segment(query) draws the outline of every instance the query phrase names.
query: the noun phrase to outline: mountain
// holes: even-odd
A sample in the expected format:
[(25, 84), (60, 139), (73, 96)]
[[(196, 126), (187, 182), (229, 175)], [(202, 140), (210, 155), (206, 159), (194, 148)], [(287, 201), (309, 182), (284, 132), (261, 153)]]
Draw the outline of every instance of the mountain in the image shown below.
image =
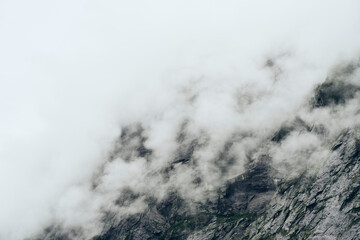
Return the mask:
[[(60, 223), (53, 223), (34, 239), (57, 240), (80, 239), (105, 240), (117, 240), (158, 239), (163, 240), (186, 239), (190, 240), (233, 239), (263, 240), (268, 239), (360, 239), (360, 134), (358, 102), (360, 88), (354, 78), (359, 65), (349, 64), (337, 69), (325, 81), (314, 88), (312, 94), (297, 115), (282, 122), (274, 130), (256, 132), (244, 131), (234, 134), (206, 161), (201, 161), (199, 153), (205, 153), (214, 146), (208, 143), (210, 138), (201, 130), (197, 134), (190, 130), (190, 121), (183, 121), (176, 136), (174, 151), (160, 165), (154, 150), (149, 147), (147, 129), (140, 123), (124, 127), (109, 156), (106, 163), (99, 168), (92, 181), (91, 191), (99, 196), (107, 196), (106, 187), (113, 184), (117, 189), (109, 191), (113, 196), (105, 198), (105, 204), (98, 210), (100, 218), (94, 221), (100, 229), (95, 236), (87, 237), (85, 226), (67, 227)], [(136, 175), (126, 175), (124, 171), (112, 173), (113, 168), (119, 168), (127, 170), (136, 169)], [(122, 174), (127, 176), (109, 183), (108, 177), (118, 177)], [(243, 155), (233, 154), (243, 151)], [(351, 124), (346, 123), (349, 117)]]
[(218, 194), (218, 198), (214, 201), (210, 200), (203, 202), (193, 203), (195, 210), (175, 193), (169, 194), (166, 199), (160, 202), (149, 199), (149, 208), (144, 212), (130, 216), (118, 222), (108, 219), (108, 227), (101, 235), (93, 238), (99, 240), (128, 239), (250, 239), (359, 239), (360, 229), (360, 129), (348, 129), (341, 134), (331, 147), (332, 154), (320, 171), (312, 175), (306, 171), (290, 181), (276, 178), (276, 173), (270, 164), (271, 160), (268, 156), (264, 155), (254, 162), (248, 164), (245, 173), (228, 182)]

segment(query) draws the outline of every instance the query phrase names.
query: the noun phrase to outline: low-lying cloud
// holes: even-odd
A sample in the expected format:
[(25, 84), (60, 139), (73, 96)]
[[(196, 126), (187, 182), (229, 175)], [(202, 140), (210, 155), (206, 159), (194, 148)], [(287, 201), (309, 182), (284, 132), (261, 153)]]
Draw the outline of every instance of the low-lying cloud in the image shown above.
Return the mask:
[(358, 124), (360, 110), (359, 98), (360, 8), (358, 1), (321, 1), (315, 2), (269, 1), (200, 1), (136, 1), (129, 3), (115, 1), (103, 2), (86, 1), (53, 3), (45, 1), (0, 3), (0, 28), (3, 36), (0, 40), (1, 57), (0, 86), (0, 191), (2, 195), (0, 223), (0, 239), (22, 239), (51, 231), (67, 232), (71, 238), (90, 238), (100, 232), (107, 217), (112, 214), (119, 218), (145, 209), (152, 198), (161, 199), (174, 190), (190, 201), (200, 201), (213, 195), (226, 181), (243, 173), (246, 163), (264, 154), (269, 155), (279, 177), (293, 177), (307, 169), (314, 172), (326, 159), (331, 141), (344, 129), (353, 127)]

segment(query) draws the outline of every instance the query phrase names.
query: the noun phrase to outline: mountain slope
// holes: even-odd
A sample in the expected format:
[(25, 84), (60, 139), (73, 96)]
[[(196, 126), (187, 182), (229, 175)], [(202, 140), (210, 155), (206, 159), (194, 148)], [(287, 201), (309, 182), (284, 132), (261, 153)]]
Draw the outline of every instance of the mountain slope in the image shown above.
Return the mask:
[(205, 202), (189, 204), (175, 193), (170, 194), (165, 200), (158, 202), (149, 200), (149, 207), (145, 212), (130, 216), (118, 222), (114, 221), (109, 226), (100, 236), (93, 238), (99, 240), (122, 239), (234, 239), (359, 239), (360, 229), (360, 134), (358, 129), (351, 129), (343, 132), (333, 144), (331, 155), (319, 172), (315, 173), (304, 172), (299, 176), (290, 180), (277, 179), (276, 173), (270, 164), (271, 159), (265, 155), (260, 156), (256, 161), (248, 164), (246, 172), (227, 184), (218, 194), (216, 201), (210, 199)]

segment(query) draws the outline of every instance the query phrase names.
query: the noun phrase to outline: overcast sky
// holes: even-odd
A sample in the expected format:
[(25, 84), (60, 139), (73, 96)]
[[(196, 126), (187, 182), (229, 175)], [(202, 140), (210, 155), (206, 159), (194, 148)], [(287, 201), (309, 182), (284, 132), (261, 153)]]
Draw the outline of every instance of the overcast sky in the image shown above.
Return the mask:
[[(149, 145), (158, 150), (159, 159), (169, 151), (165, 143), (174, 136), (175, 127), (185, 118), (191, 118), (195, 123), (218, 137), (219, 141), (226, 139), (234, 126), (255, 129), (264, 124), (266, 129), (274, 126), (280, 117), (294, 112), (313, 87), (324, 80), (331, 68), (339, 63), (358, 59), (360, 51), (360, 2), (356, 0), (280, 1), (259, 1), (172, 0), (96, 1), (90, 0), (68, 1), (48, 1), (0, 0), (0, 240), (22, 239), (38, 232), (57, 218), (58, 208), (62, 209), (62, 218), (80, 222), (83, 215), (71, 215), (78, 203), (88, 196), (85, 188), (73, 192), (74, 186), (87, 186), (97, 167), (101, 165), (114, 140), (120, 133), (122, 126), (141, 121), (151, 126)], [(270, 91), (274, 96), (267, 104), (248, 109), (246, 114), (240, 115), (233, 111), (233, 96), (235, 91), (241, 96), (261, 94)], [(274, 88), (270, 80), (277, 74), (263, 68), (268, 58), (278, 59), (281, 66), (279, 78), (286, 79), (285, 84)], [(143, 166), (126, 165), (119, 165), (123, 177), (115, 181), (124, 181), (135, 176)], [(194, 95), (200, 95), (195, 106), (190, 107), (186, 99)], [(135, 173), (127, 175), (123, 172)]]

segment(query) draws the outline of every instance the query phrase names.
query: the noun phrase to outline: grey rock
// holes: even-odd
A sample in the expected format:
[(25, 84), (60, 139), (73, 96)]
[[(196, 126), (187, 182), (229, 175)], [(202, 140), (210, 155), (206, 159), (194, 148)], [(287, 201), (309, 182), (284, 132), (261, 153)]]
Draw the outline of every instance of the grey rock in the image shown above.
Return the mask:
[(197, 240), (220, 239), (351, 239), (360, 239), (360, 134), (358, 129), (345, 130), (334, 143), (331, 156), (321, 170), (315, 175), (305, 172), (296, 178), (289, 180), (280, 179), (275, 185), (276, 172), (271, 168), (271, 160), (268, 156), (263, 155), (247, 164), (245, 173), (228, 182), (219, 192), (218, 199), (208, 199), (195, 209), (175, 192), (162, 201), (154, 203), (146, 212), (125, 218), (119, 222), (115, 222), (99, 236), (95, 239), (101, 240), (120, 239), (182, 239)]

